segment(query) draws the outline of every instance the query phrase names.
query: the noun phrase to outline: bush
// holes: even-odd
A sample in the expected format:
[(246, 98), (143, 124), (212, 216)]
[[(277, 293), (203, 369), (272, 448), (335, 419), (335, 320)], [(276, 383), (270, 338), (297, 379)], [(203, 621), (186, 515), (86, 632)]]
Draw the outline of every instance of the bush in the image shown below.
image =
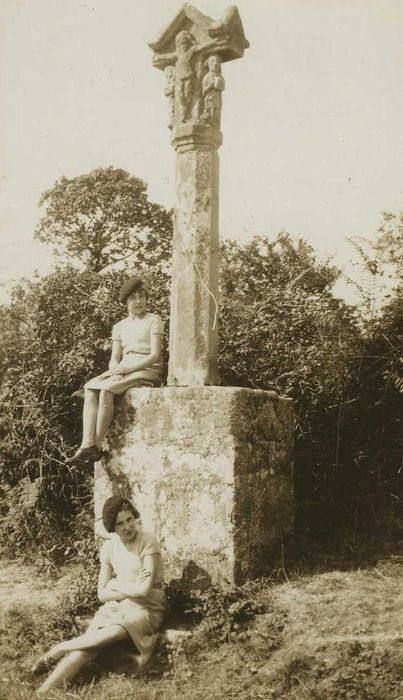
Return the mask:
[(202, 588), (194, 589), (189, 587), (191, 583), (178, 580), (171, 581), (166, 588), (168, 604), (168, 612), (163, 626), (168, 629), (173, 628), (191, 631), (191, 635), (180, 642), (180, 649), (189, 654), (195, 654), (200, 650), (217, 646), (234, 639), (242, 640), (248, 638), (247, 627), (254, 618), (267, 610), (268, 602), (271, 598), (270, 589), (271, 580), (265, 579), (248, 582), (240, 586), (228, 585), (219, 587), (208, 584), (207, 579), (198, 581)]
[[(2, 379), (0, 418), (0, 441), (2, 458), (0, 484), (3, 494), (3, 527), (7, 541), (20, 552), (24, 543), (50, 549), (56, 553), (64, 549), (72, 531), (74, 518), (83, 506), (90, 506), (92, 498), (92, 480), (84, 474), (68, 469), (64, 460), (79, 440), (81, 433), (81, 400), (74, 394), (88, 379), (104, 370), (110, 356), (110, 337), (112, 325), (125, 314), (118, 300), (118, 290), (125, 273), (113, 271), (104, 273), (82, 272), (67, 266), (36, 282), (22, 283), (14, 288), (12, 304), (0, 308), (0, 363)], [(154, 278), (147, 272), (144, 276), (149, 284), (151, 309), (154, 303), (166, 319), (166, 277)], [(17, 486), (15, 493), (10, 490)]]
[[(401, 341), (398, 330), (403, 311), (397, 296), (370, 330), (359, 322), (357, 311), (334, 297), (331, 290), (339, 272), (333, 267), (318, 262), (311, 247), (282, 233), (273, 241), (257, 236), (246, 247), (231, 242), (222, 245), (220, 313), (219, 367), (223, 384), (273, 389), (294, 399), (296, 422), (295, 467), (299, 524), (316, 531), (334, 531), (336, 526), (361, 522), (363, 529), (377, 506), (391, 510), (399, 461), (397, 447)], [(116, 301), (121, 279), (129, 271), (80, 272), (70, 265), (38, 281), (16, 285), (11, 305), (0, 307), (0, 368), (2, 379), (0, 418), (0, 442), (2, 457), (0, 487), (11, 508), (3, 501), (3, 530), (18, 551), (33, 543), (53, 550), (57, 556), (74, 542), (74, 518), (83, 506), (90, 507), (93, 486), (89, 478), (66, 467), (64, 459), (78, 441), (81, 430), (81, 400), (74, 394), (86, 380), (104, 369), (109, 359), (111, 326), (122, 317), (122, 306)], [(159, 265), (158, 277), (146, 268), (149, 254), (160, 260), (158, 242), (153, 239), (152, 253), (144, 246), (136, 270), (145, 277), (151, 291), (150, 308), (161, 312), (168, 332), (168, 276)]]

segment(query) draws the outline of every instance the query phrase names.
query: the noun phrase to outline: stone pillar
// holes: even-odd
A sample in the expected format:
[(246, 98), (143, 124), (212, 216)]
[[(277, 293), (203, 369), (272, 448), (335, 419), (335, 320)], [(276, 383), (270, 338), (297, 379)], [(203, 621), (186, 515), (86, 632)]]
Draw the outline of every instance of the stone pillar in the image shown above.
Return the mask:
[(182, 585), (237, 584), (254, 577), (270, 573), (275, 568), (281, 566), (293, 531), (294, 511), (292, 460), (293, 437), (292, 400), (279, 397), (275, 392), (229, 387), (169, 387), (160, 389), (132, 389), (127, 392), (123, 410), (111, 441), (111, 457), (105, 470), (100, 464), (96, 467), (95, 506), (98, 536), (105, 536), (100, 518), (103, 501), (114, 492), (133, 499), (141, 514), (143, 529), (157, 533), (161, 544), (167, 581), (179, 580)]
[(170, 326), (168, 386), (200, 386), (217, 384), (218, 267), (219, 245), (218, 217), (219, 201), (219, 167), (217, 150), (223, 141), (220, 129), (222, 97), (225, 85), (221, 69), (222, 62), (241, 57), (248, 45), (237, 9), (232, 6), (218, 23), (203, 15), (189, 5), (185, 5), (173, 21), (150, 46), (154, 51), (153, 61), (155, 66), (165, 71), (166, 79), (165, 93), (169, 101), (169, 127), (172, 131), (171, 142), (177, 153), (176, 174), (176, 197), (174, 229)]
[(176, 172), (176, 200), (173, 248), (170, 329), (170, 354), (168, 384), (181, 386), (216, 384), (218, 379), (217, 372), (218, 277), (219, 247), (218, 214), (219, 160), (215, 145), (221, 141), (218, 129), (216, 141), (212, 142), (210, 130), (203, 127), (190, 126), (182, 129), (180, 135), (176, 134), (174, 144), (177, 151)]

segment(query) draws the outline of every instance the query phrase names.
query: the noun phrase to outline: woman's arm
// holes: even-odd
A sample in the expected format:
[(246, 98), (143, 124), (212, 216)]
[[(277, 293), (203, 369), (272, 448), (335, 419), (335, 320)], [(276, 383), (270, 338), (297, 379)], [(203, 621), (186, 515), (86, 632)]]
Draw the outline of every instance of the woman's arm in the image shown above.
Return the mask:
[(156, 554), (145, 555), (143, 561), (143, 568), (140, 573), (138, 578), (132, 582), (121, 582), (117, 580), (113, 582), (113, 590), (125, 597), (144, 597), (150, 592), (153, 586), (156, 573), (159, 555)]
[(144, 355), (144, 359), (131, 364), (127, 358), (111, 371), (112, 374), (126, 374), (130, 372), (144, 369), (159, 361), (162, 352), (163, 338), (163, 333), (152, 333), (150, 336), (150, 347), (151, 351), (149, 355)]
[(112, 370), (119, 365), (122, 355), (122, 348), (120, 340), (112, 340), (112, 347), (111, 356), (109, 364), (109, 370)]
[(122, 600), (127, 596), (107, 586), (111, 580), (112, 576), (112, 568), (110, 564), (106, 562), (101, 562), (101, 565), (98, 580), (98, 597), (100, 602), (104, 603), (110, 601), (117, 601)]

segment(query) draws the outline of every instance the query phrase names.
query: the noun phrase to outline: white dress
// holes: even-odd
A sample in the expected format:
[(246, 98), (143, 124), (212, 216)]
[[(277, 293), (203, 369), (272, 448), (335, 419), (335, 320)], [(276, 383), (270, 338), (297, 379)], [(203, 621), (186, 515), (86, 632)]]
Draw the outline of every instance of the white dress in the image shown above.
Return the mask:
[(154, 581), (154, 586), (146, 596), (140, 597), (126, 598), (121, 601), (111, 601), (107, 602), (99, 608), (89, 626), (90, 630), (102, 628), (112, 625), (120, 625), (125, 628), (137, 648), (141, 652), (144, 639), (160, 630), (166, 607), (166, 597), (162, 588), (163, 578), (163, 569), (159, 546), (155, 537), (149, 533), (138, 531), (133, 544), (132, 543), (129, 550), (115, 533), (103, 546), (100, 555), (101, 562), (107, 563), (111, 566), (116, 577), (123, 582), (135, 582), (143, 565), (144, 556), (152, 554), (158, 554), (158, 561)]
[[(112, 341), (120, 341), (122, 349), (122, 360), (132, 364), (143, 361), (145, 355), (151, 354), (151, 334), (164, 334), (163, 321), (159, 315), (147, 311), (142, 318), (133, 318), (127, 317), (113, 326), (112, 335)], [(149, 367), (122, 375), (111, 375), (106, 372), (90, 380), (85, 384), (85, 388), (99, 390), (105, 389), (115, 394), (122, 394), (128, 389), (135, 386), (159, 386), (162, 380), (163, 366), (162, 359)]]

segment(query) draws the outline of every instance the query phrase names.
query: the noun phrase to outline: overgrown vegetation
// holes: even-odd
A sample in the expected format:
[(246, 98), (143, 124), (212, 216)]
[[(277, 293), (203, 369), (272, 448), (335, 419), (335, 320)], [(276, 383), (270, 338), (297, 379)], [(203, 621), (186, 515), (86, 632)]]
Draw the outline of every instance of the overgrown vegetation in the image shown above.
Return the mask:
[[(401, 468), (402, 337), (403, 301), (398, 279), (402, 268), (402, 217), (386, 214), (373, 250), (378, 265), (371, 265), (371, 257), (362, 260), (367, 269), (379, 275), (381, 261), (390, 266), (396, 282), (388, 303), (376, 317), (365, 302), (362, 307), (352, 307), (333, 296), (332, 287), (340, 272), (331, 265), (319, 262), (310, 246), (283, 233), (272, 239), (260, 236), (247, 245), (226, 242), (222, 244), (221, 268), (219, 365), (223, 384), (276, 390), (294, 398), (296, 415), (295, 465), (299, 531), (336, 537), (343, 528), (349, 530), (351, 542), (371, 525), (371, 532), (387, 540), (396, 538), (397, 526), (396, 508), (399, 504), (398, 479)], [(145, 183), (119, 169), (107, 168), (70, 180), (63, 178), (40, 199), (45, 210), (36, 235), (55, 246), (64, 257), (56, 271), (44, 278), (16, 284), (10, 304), (0, 307), (0, 362), (1, 382), (0, 441), (1, 458), (0, 495), (3, 539), (15, 552), (41, 551), (56, 558), (90, 555), (91, 528), (82, 527), (82, 514), (90, 512), (92, 479), (66, 467), (65, 458), (79, 439), (82, 400), (75, 394), (87, 379), (102, 370), (108, 361), (111, 327), (125, 312), (115, 299), (123, 276), (135, 272), (146, 277), (151, 291), (150, 308), (169, 320), (169, 259), (172, 229), (171, 213), (148, 200)]]
[[(268, 580), (227, 592), (211, 590), (195, 595), (191, 638), (177, 642), (161, 640), (146, 676), (142, 678), (130, 676), (130, 657), (125, 656), (124, 649), (112, 650), (81, 674), (68, 692), (68, 697), (77, 700), (117, 700), (123, 697), (144, 700), (201, 700), (207, 696), (213, 700), (236, 697), (242, 700), (383, 700), (398, 700), (401, 696), (401, 672), (402, 658), (396, 621), (402, 605), (402, 562), (393, 557), (373, 568), (351, 572), (334, 572), (300, 576), (290, 573), (287, 582), (278, 583)], [(28, 672), (33, 659), (53, 642), (81, 629), (83, 608), (76, 602), (84, 597), (80, 581), (85, 570), (76, 568), (63, 583), (52, 605), (43, 606), (35, 602), (36, 579), (25, 578), (32, 590), (29, 602), (5, 608), (6, 600), (1, 601), (0, 644), (0, 697), (9, 700), (26, 700), (33, 697), (35, 683)], [(63, 699), (67, 695), (62, 691), (54, 695)], [(48, 581), (48, 588), (55, 588), (54, 582)]]

